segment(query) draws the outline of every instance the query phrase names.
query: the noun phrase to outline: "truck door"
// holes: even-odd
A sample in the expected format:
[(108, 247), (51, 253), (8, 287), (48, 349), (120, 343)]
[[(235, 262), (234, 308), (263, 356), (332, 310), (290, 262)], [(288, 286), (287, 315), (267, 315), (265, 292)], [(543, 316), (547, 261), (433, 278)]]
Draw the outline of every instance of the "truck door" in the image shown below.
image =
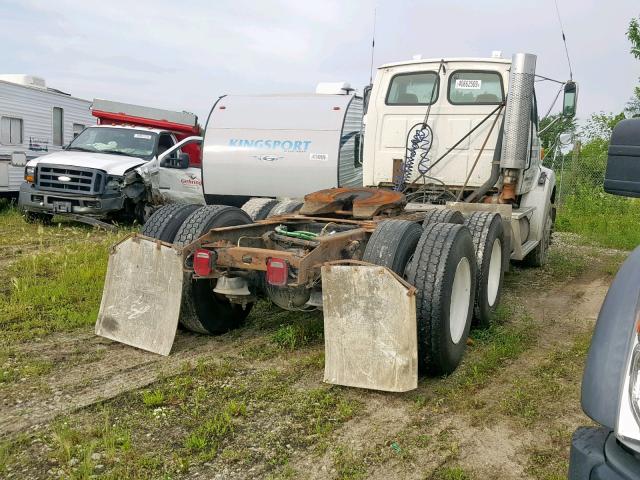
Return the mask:
[(536, 98), (534, 94), (531, 111), (531, 117), (529, 127), (530, 131), (529, 152), (529, 160), (527, 168), (523, 171), (523, 178), (519, 193), (529, 192), (533, 187), (534, 183), (537, 179), (539, 170), (542, 163), (541, 156), (541, 144), (538, 132), (538, 115)]
[[(160, 163), (158, 170), (158, 183), (159, 193), (165, 203), (199, 203), (204, 204), (204, 200), (202, 190), (201, 173), (199, 168), (193, 167), (190, 163), (186, 166), (179, 161), (182, 152), (179, 148), (167, 158)], [(176, 142), (175, 138), (171, 133), (160, 133), (157, 154), (159, 156), (167, 150), (174, 146)]]

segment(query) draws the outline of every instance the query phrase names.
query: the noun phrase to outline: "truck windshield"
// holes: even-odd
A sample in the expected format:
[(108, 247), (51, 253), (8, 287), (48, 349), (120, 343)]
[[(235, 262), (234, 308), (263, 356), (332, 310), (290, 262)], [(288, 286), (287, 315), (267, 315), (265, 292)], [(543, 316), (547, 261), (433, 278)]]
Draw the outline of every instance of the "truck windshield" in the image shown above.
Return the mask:
[(157, 134), (154, 132), (124, 128), (93, 127), (86, 129), (72, 141), (67, 150), (73, 150), (124, 155), (146, 159), (151, 159), (154, 155), (157, 142)]

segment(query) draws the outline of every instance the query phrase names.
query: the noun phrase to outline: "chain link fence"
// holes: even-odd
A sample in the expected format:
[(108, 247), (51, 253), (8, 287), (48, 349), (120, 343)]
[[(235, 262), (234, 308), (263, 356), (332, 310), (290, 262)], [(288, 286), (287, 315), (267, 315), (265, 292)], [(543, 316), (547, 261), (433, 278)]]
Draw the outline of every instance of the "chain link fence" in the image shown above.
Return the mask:
[(606, 165), (606, 156), (597, 157), (580, 155), (571, 152), (565, 155), (559, 155), (543, 162), (544, 166), (548, 167), (554, 170), (557, 178), (556, 183), (557, 192), (556, 199), (556, 205), (561, 206), (565, 203), (569, 197), (599, 195), (604, 191), (603, 188)]

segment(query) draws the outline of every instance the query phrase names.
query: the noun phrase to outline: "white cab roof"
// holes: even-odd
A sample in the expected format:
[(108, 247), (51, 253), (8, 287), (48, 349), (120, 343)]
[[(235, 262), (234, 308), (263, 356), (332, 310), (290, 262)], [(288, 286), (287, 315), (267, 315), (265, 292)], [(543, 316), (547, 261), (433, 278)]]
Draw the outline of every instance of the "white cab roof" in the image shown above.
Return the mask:
[(428, 64), (439, 63), (444, 59), (445, 63), (462, 62), (470, 63), (468, 62), (486, 63), (511, 64), (511, 59), (486, 57), (453, 57), (441, 59), (442, 58), (419, 59), (388, 63), (377, 68), (382, 69), (405, 65), (411, 65)]

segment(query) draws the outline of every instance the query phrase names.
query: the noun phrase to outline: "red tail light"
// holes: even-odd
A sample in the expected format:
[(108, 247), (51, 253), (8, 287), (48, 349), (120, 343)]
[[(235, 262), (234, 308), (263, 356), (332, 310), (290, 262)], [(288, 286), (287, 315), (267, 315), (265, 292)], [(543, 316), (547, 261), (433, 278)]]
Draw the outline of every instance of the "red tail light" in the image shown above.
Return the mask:
[(285, 260), (278, 258), (269, 258), (267, 261), (267, 272), (266, 277), (267, 281), (270, 285), (279, 286), (284, 286), (287, 284), (288, 274), (288, 266)]
[(195, 273), (199, 276), (209, 276), (212, 270), (211, 265), (211, 259), (212, 257), (210, 251), (203, 249), (198, 249), (195, 251), (193, 265)]

